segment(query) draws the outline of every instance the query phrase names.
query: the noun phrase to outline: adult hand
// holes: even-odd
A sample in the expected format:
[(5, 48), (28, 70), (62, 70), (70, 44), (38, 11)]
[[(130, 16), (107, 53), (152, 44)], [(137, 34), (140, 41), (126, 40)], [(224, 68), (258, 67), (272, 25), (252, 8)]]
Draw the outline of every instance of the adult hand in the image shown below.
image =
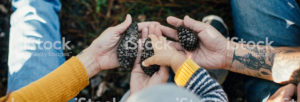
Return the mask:
[[(230, 52), (227, 48), (227, 46), (233, 45), (231, 44), (233, 43), (228, 40), (220, 33), (213, 27), (211, 25), (197, 21), (193, 19), (186, 15), (182, 21), (181, 19), (174, 17), (171, 16), (167, 18), (167, 22), (175, 27), (184, 26), (196, 32), (200, 40), (199, 48), (191, 52), (185, 51), (187, 57), (192, 58), (196, 63), (202, 67), (204, 67), (210, 69), (216, 69), (225, 68), (231, 65), (230, 64), (231, 59), (226, 57)], [(169, 37), (175, 40), (178, 40), (178, 34), (176, 30), (170, 28), (165, 26), (161, 26), (161, 30), (163, 34), (164, 35)]]
[(154, 73), (151, 77), (145, 74), (140, 65), (140, 58), (138, 58), (131, 73), (130, 84), (130, 95), (134, 94), (146, 88), (156, 85), (163, 84), (163, 83), (167, 83), (169, 76), (169, 72), (167, 67), (163, 66), (160, 67), (159, 71)]
[[(138, 46), (140, 47), (138, 51), (138, 56), (135, 62), (134, 67), (131, 73), (130, 86), (130, 95), (134, 94), (144, 89), (144, 88), (148, 88), (148, 87), (160, 84), (166, 83), (169, 77), (169, 72), (167, 67), (163, 66), (160, 67), (159, 71), (154, 73), (151, 77), (145, 74), (140, 65), (141, 47), (142, 46)], [(145, 23), (140, 23), (139, 26), (141, 28), (142, 32), (142, 39), (146, 39), (149, 33), (159, 33), (159, 32), (151, 30), (155, 27), (153, 26), (159, 24), (155, 22), (149, 23), (151, 22), (143, 22)], [(144, 44), (140, 44), (138, 45), (142, 45)]]
[(84, 50), (83, 50), (81, 54), (77, 55), (77, 58), (80, 60), (87, 70), (89, 77), (91, 77), (93, 76), (101, 70), (105, 70), (115, 68), (119, 66), (120, 65), (117, 58), (117, 48), (119, 40), (120, 39), (122, 35), (132, 22), (132, 19), (130, 15), (128, 14), (126, 17), (125, 21), (120, 24), (116, 26), (107, 28), (99, 37), (95, 39), (89, 47)]
[(277, 90), (267, 101), (268, 102), (293, 102), (296, 100), (292, 101), (292, 98), (296, 92), (297, 94), (298, 101), (296, 102), (300, 102), (300, 86), (298, 83), (297, 87), (293, 84), (289, 84), (287, 85), (286, 85)]

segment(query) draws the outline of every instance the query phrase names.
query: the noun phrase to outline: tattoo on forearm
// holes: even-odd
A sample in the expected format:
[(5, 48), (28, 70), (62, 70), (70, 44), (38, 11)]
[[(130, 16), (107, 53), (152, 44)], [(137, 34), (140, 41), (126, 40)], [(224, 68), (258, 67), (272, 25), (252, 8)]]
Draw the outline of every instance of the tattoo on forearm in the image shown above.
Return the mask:
[[(231, 66), (230, 64), (231, 71), (252, 76), (270, 80), (274, 80), (274, 76), (272, 76), (276, 73), (277, 77), (280, 77), (280, 75), (286, 75), (290, 73), (284, 74), (282, 73), (285, 72), (290, 72), (287, 70), (291, 70), (292, 66), (290, 65), (293, 65), (297, 67), (297, 63), (295, 62), (300, 61), (295, 59), (290, 58), (285, 58), (283, 62), (282, 63), (277, 63), (279, 62), (274, 63), (275, 59), (275, 55), (284, 54), (292, 53), (300, 51), (300, 48), (298, 47), (293, 48), (289, 47), (283, 47), (274, 49), (274, 48), (266, 46), (259, 46), (254, 45), (250, 47), (242, 45), (242, 48), (240, 45), (238, 50), (236, 46), (234, 46), (234, 50), (233, 52)], [(295, 74), (295, 76), (300, 76), (300, 74)], [(280, 65), (284, 63), (285, 66)], [(275, 68), (274, 70), (274, 66), (278, 66)], [(292, 60), (290, 61), (285, 61), (287, 60)], [(279, 66), (281, 68), (276, 68)], [(288, 63), (292, 63), (293, 64), (288, 64)], [(300, 73), (300, 70), (299, 72), (296, 73)]]
[[(238, 55), (237, 56), (236, 51), (234, 51), (232, 63), (234, 63), (234, 61), (236, 61), (244, 65), (246, 68), (257, 71), (260, 73), (255, 75), (259, 76), (262, 75), (271, 75), (271, 70), (273, 63), (275, 54), (270, 51), (270, 49), (268, 52), (266, 47), (258, 48), (256, 45), (254, 48), (254, 45), (251, 49), (247, 47), (243, 47), (246, 49), (250, 51), (251, 52), (245, 53), (247, 54)], [(255, 73), (251, 73), (253, 74)]]

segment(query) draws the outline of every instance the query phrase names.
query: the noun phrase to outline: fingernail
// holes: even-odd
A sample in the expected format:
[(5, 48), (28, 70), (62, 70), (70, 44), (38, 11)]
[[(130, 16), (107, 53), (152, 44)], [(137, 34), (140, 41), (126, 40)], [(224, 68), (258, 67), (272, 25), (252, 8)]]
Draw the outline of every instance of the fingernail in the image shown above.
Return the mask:
[(131, 15), (127, 14), (126, 17), (127, 18)]
[(191, 20), (196, 20), (194, 19), (187, 15), (187, 18)]
[(190, 18), (187, 14), (186, 16), (185, 14), (184, 19), (190, 19)]
[(147, 66), (143, 60), (142, 65), (146, 67)]

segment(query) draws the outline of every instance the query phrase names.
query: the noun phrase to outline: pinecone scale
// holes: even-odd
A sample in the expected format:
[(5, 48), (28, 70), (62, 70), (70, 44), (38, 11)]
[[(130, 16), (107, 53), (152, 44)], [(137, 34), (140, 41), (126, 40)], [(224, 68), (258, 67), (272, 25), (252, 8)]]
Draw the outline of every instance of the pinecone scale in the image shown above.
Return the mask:
[(133, 66), (137, 56), (138, 50), (138, 35), (139, 35), (138, 31), (138, 27), (136, 22), (133, 22), (127, 29), (123, 35), (122, 35), (121, 39), (117, 48), (117, 54), (118, 60), (120, 64), (121, 68), (123, 68), (127, 70), (131, 70)]
[(181, 45), (182, 47), (183, 45), (183, 48), (189, 51), (193, 51), (194, 50), (198, 47), (199, 41), (199, 39), (195, 33), (191, 30), (187, 28), (183, 27), (178, 27), (177, 29), (179, 41)]

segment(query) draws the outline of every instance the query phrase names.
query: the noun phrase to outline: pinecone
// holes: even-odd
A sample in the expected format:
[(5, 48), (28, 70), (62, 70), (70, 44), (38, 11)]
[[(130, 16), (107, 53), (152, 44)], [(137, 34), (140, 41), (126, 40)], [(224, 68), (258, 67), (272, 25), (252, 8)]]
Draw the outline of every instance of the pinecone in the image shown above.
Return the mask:
[(123, 35), (122, 34), (121, 40), (118, 46), (117, 51), (117, 56), (121, 67), (125, 69), (130, 70), (132, 69), (137, 56), (138, 50), (138, 27), (136, 22), (133, 22), (128, 28)]
[(147, 75), (152, 76), (155, 72), (159, 70), (160, 66), (158, 65), (152, 65), (148, 67), (144, 67), (142, 64), (143, 61), (148, 58), (154, 55), (154, 51), (152, 47), (151, 39), (149, 38), (147, 38), (144, 43), (143, 49), (141, 57), (141, 62), (140, 64), (142, 69)]
[(178, 27), (177, 29), (179, 41), (182, 44), (180, 45), (184, 47), (183, 48), (189, 51), (195, 50), (198, 46), (199, 42), (199, 39), (196, 34), (193, 34), (195, 33), (191, 30), (187, 28), (183, 27)]

